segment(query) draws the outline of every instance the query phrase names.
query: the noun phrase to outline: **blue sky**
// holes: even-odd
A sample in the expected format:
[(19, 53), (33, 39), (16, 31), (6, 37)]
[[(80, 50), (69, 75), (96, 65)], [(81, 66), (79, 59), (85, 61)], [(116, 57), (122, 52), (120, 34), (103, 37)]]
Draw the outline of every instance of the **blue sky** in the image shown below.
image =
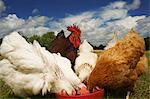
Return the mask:
[(1, 38), (10, 33), (14, 31), (18, 31), (19, 32), (23, 35), (28, 36), (37, 35), (41, 35), (50, 31), (54, 31), (56, 35), (62, 29), (64, 30), (66, 35), (69, 35), (69, 33), (66, 29), (67, 26), (74, 24), (78, 25), (81, 30), (81, 38), (82, 42), (85, 39), (93, 44), (98, 46), (100, 44), (107, 44), (110, 39), (111, 39), (114, 32), (118, 32), (118, 37), (121, 38), (132, 28), (133, 28), (138, 32), (139, 32), (141, 36), (145, 37), (150, 36), (150, 11), (149, 13), (150, 7), (150, 1), (148, 0), (0, 0), (0, 38)]
[[(111, 2), (117, 1), (115, 0), (4, 0), (6, 4), (6, 6), (8, 6), (7, 10), (6, 8), (6, 13), (14, 13), (18, 15), (18, 16), (23, 18), (27, 18), (32, 15), (32, 11), (35, 9), (37, 9), (37, 13), (36, 11), (35, 15), (40, 15), (57, 18), (61, 18), (66, 16), (68, 14), (77, 14), (86, 11), (92, 11), (97, 10), (107, 5)], [(149, 0), (141, 0), (141, 4), (139, 8), (137, 10), (133, 10), (128, 13), (131, 15), (149, 15), (150, 13), (150, 12), (148, 13), (149, 10), (148, 9), (150, 4)], [(131, 3), (133, 1), (131, 0), (123, 0), (127, 2), (127, 3)]]

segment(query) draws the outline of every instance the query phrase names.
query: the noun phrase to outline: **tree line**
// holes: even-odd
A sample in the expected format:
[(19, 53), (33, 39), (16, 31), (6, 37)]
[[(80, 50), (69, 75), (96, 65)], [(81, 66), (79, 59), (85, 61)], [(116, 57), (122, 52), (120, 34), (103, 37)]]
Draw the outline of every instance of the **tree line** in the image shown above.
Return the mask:
[(27, 41), (33, 43), (34, 40), (38, 41), (40, 45), (46, 48), (47, 49), (49, 49), (51, 45), (51, 43), (55, 38), (56, 37), (54, 32), (47, 32), (47, 33), (42, 35), (42, 36), (37, 35), (33, 35), (33, 36), (26, 38), (28, 37), (25, 37)]
[[(145, 45), (145, 50), (150, 50), (150, 37), (146, 37), (145, 39), (144, 37)], [(95, 50), (101, 49), (102, 51), (106, 46), (107, 45), (99, 44), (101, 45), (97, 46), (92, 45)]]
[[(30, 37), (24, 37), (27, 41), (33, 43), (34, 39), (35, 40), (39, 42), (41, 46), (46, 47), (46, 49), (49, 49), (51, 45), (51, 43), (55, 38), (56, 37), (54, 32), (46, 32), (48, 33), (41, 35), (43, 36), (35, 35), (34, 35)], [(145, 48), (146, 50), (150, 50), (150, 37), (146, 37), (145, 39), (144, 37), (145, 44)], [(99, 46), (95, 46), (91, 44), (94, 49), (97, 50), (103, 50), (105, 46), (105, 45), (100, 44)], [(0, 40), (0, 45), (2, 42), (2, 37)]]

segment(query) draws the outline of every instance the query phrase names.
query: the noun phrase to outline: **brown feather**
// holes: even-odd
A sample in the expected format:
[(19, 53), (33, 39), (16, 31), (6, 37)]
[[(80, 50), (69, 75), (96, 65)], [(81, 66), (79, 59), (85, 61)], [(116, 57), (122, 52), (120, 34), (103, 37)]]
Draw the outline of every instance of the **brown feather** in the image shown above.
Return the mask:
[(89, 90), (91, 90), (95, 87), (98, 86), (102, 88), (111, 89), (113, 90), (118, 89), (124, 89), (131, 90), (136, 80), (138, 75), (137, 74), (136, 69), (135, 69), (137, 64), (140, 59), (141, 55), (142, 57), (144, 53), (144, 39), (138, 35), (135, 31), (132, 30), (121, 40), (118, 41), (115, 46), (103, 52), (102, 56), (101, 54), (100, 56), (95, 67), (90, 76), (88, 82), (88, 86)]

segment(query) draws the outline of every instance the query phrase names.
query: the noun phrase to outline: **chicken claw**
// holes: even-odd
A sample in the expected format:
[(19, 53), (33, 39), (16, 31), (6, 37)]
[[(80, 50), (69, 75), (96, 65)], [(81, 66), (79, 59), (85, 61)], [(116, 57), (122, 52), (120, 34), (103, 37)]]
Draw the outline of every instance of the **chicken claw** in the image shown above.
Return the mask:
[(76, 90), (74, 88), (72, 91), (72, 96), (75, 96), (76, 94)]
[(87, 88), (85, 84), (84, 83), (80, 83), (82, 84), (78, 84), (80, 85), (77, 87), (82, 88), (84, 87)]
[[(65, 96), (69, 96), (69, 95), (64, 89), (62, 90), (57, 94)], [(76, 94), (76, 92), (74, 88), (72, 91), (72, 96), (75, 96)]]
[(94, 89), (93, 87), (93, 92), (101, 90), (97, 85)]
[(63, 95), (64, 96), (68, 95), (66, 91), (64, 89), (59, 92), (58, 93), (59, 95)]
[(76, 92), (80, 95), (85, 95), (90, 93), (86, 86), (86, 84), (85, 86), (82, 82), (79, 86), (79, 90)]

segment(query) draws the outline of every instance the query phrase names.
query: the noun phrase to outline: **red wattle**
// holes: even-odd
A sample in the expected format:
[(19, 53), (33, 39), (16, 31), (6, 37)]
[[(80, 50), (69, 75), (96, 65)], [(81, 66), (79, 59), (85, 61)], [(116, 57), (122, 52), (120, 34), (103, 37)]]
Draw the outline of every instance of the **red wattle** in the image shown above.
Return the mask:
[(74, 45), (75, 48), (79, 48), (81, 42), (79, 38), (80, 37), (77, 37), (73, 35), (72, 34), (69, 38), (70, 42)]

